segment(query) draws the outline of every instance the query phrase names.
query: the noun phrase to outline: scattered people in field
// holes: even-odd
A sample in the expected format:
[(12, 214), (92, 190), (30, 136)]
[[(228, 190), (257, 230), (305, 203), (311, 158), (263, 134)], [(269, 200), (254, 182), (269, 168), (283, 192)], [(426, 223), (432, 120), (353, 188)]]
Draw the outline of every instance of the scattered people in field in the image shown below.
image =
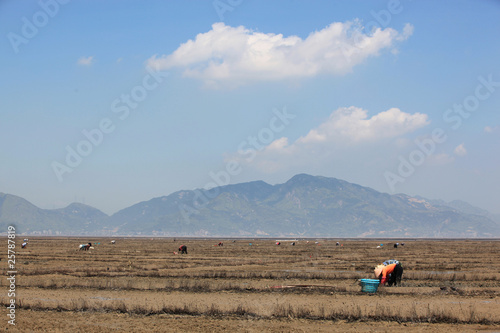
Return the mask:
[(395, 243), (394, 246), (394, 248), (398, 248), (399, 243)]
[(179, 248), (179, 252), (182, 254), (188, 254), (187, 250), (187, 246), (185, 245), (181, 245)]
[(28, 239), (24, 239), (23, 241), (27, 243), (28, 241)]
[(336, 242), (336, 246), (340, 246), (340, 243), (338, 242)]
[(294, 246), (295, 246), (295, 242), (292, 242), (291, 245)]
[(280, 245), (281, 243), (280, 242), (276, 242), (276, 245)]
[(223, 244), (224, 243), (220, 242), (219, 241), (218, 246), (223, 246)]
[(402, 279), (403, 269), (401, 263), (397, 262), (398, 263), (393, 263), (386, 265), (381, 264), (376, 267), (374, 271), (375, 277), (379, 279), (381, 286), (386, 284), (389, 286), (400, 284)]
[(27, 246), (27, 242), (23, 242), (22, 244), (22, 248), (26, 248)]
[(113, 241), (112, 239), (111, 244), (115, 245), (116, 241), (114, 239)]

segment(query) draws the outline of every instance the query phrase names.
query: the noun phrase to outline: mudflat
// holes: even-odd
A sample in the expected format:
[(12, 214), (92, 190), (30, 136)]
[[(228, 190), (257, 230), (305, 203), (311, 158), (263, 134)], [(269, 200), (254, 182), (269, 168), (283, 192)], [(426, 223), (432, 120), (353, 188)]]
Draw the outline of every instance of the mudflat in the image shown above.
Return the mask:
[[(395, 241), (315, 239), (288, 241), (281, 241), (281, 246), (271, 239), (185, 239), (159, 238), (31, 238), (26, 249), (16, 249), (16, 326), (9, 324), (7, 313), (9, 281), (2, 279), (0, 285), (5, 291), (0, 298), (2, 303), (0, 327), (15, 332), (43, 331), (170, 332), (192, 331), (199, 332), (231, 331), (246, 332), (273, 332), (390, 331), (397, 328), (413, 331), (500, 331), (500, 240), (403, 240), (405, 246), (393, 247)], [(395, 287), (381, 287), (373, 294), (361, 292), (360, 278), (373, 278), (373, 267), (388, 259), (398, 259), (404, 266), (402, 285)], [(7, 259), (1, 258), (2, 275), (7, 276)], [(79, 245), (92, 242), (90, 251), (79, 250)], [(183, 244), (187, 246), (188, 254), (179, 254), (178, 247)], [(7, 249), (7, 240), (2, 240), (3, 247)]]

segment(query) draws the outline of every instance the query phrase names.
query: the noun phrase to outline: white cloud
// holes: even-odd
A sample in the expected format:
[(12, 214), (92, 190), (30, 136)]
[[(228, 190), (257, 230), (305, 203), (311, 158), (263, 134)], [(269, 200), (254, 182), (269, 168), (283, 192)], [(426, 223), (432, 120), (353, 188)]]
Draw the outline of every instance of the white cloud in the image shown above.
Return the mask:
[(403, 137), (399, 137), (401, 138), (397, 138), (394, 143), (394, 146), (401, 149), (401, 148), (405, 148), (413, 144), (413, 141), (409, 140), (410, 139)]
[(455, 155), (460, 156), (465, 156), (467, 153), (467, 151), (463, 143), (462, 143), (454, 149), (454, 151)]
[(376, 29), (369, 34), (363, 33), (363, 28), (358, 21), (343, 23), (339, 22), (333, 23), (321, 30), (310, 33), (306, 39), (295, 36), (285, 37), (281, 34), (254, 32), (242, 26), (236, 27), (227, 26), (223, 23), (214, 23), (210, 31), (198, 34), (194, 40), (187, 41), (171, 54), (159, 56), (155, 55), (147, 60), (147, 66), (160, 70), (182, 67), (184, 76), (203, 80), (207, 85), (218, 86), (223, 83), (241, 84), (254, 80), (277, 80), (295, 77), (310, 77), (321, 74), (341, 75), (351, 71), (353, 67), (371, 56), (378, 55), (381, 50), (392, 47), (394, 42), (407, 39), (413, 33), (413, 27), (407, 23), (401, 34), (392, 28)]
[(85, 66), (91, 66), (94, 62), (94, 57), (92, 56), (88, 56), (90, 57), (80, 57), (77, 62), (78, 65)]
[(487, 126), (484, 128), (484, 132), (487, 133), (492, 133), (498, 130), (499, 127), (498, 126), (490, 127), (492, 126)]
[(281, 167), (292, 164), (308, 163), (312, 161), (318, 162), (323, 158), (334, 155), (340, 151), (350, 150), (356, 146), (392, 138), (400, 139), (403, 135), (429, 124), (427, 115), (419, 113), (411, 114), (403, 112), (396, 107), (379, 113), (369, 118), (366, 110), (352, 106), (345, 108), (340, 108), (334, 111), (327, 120), (315, 128), (311, 129), (307, 134), (290, 143), (288, 138), (284, 137), (277, 139), (259, 151), (255, 151), (251, 160), (244, 158), (243, 154), (229, 157), (238, 160), (243, 164), (249, 164), (262, 171), (275, 171)]
[(368, 118), (368, 111), (352, 106), (347, 108), (339, 108), (330, 115), (329, 119), (316, 128), (311, 130), (305, 137), (301, 137), (297, 142), (306, 143), (333, 141), (340, 140), (351, 143), (363, 141), (369, 141), (387, 138), (397, 137), (417, 129), (428, 124), (428, 119), (426, 114), (416, 113), (412, 115), (404, 112), (397, 108), (393, 108)]
[(396, 39), (399, 41), (403, 41), (407, 39), (412, 35), (414, 30), (414, 26), (410, 24), (406, 24), (403, 29), (403, 30), (402, 34), (399, 34)]

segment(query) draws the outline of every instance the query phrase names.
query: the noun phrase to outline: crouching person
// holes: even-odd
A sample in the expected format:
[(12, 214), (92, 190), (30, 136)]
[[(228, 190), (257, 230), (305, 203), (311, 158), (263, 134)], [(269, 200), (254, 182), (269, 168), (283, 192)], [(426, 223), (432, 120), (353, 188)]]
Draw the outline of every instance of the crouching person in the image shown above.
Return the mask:
[(376, 278), (379, 278), (380, 284), (384, 285), (386, 284), (389, 286), (400, 284), (402, 279), (403, 269), (402, 264), (398, 262), (387, 265), (378, 265), (374, 271)]
[(179, 248), (179, 252), (182, 254), (188, 254), (187, 250), (187, 246), (185, 245), (181, 245)]

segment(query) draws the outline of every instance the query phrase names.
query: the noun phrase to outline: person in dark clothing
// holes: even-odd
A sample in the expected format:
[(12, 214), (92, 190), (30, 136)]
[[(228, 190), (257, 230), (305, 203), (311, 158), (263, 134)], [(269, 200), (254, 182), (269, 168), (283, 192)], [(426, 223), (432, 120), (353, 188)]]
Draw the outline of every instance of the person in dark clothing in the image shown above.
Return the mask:
[(390, 286), (394, 285), (395, 286), (399, 284), (400, 286), (403, 273), (403, 269), (402, 265), (398, 262), (395, 267), (393, 272), (390, 275), (387, 283), (389, 287)]
[(179, 252), (182, 254), (188, 254), (187, 250), (187, 246), (185, 245), (181, 245), (179, 248)]

